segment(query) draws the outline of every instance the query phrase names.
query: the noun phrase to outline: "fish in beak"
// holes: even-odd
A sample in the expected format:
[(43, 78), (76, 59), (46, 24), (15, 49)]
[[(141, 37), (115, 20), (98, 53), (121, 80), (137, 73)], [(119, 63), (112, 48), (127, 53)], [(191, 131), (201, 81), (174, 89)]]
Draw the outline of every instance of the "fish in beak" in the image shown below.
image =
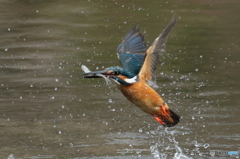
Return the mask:
[(111, 82), (109, 78), (110, 77), (112, 76), (111, 72), (110, 74), (109, 71), (105, 70), (99, 71), (92, 71), (89, 69), (84, 65), (82, 65), (81, 68), (82, 69), (84, 73), (82, 74), (83, 76), (83, 78), (104, 78), (106, 82), (106, 84), (111, 84)]

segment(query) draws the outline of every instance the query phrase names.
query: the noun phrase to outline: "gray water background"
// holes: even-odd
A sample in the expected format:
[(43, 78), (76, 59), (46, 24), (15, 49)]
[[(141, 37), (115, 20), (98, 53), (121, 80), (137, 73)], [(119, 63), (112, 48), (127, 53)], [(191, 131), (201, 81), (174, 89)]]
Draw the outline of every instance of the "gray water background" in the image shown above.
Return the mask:
[[(157, 0), (147, 1), (106, 0), (102, 1), (88, 0), (73, 1), (59, 0), (44, 1), (38, 0), (0, 0), (0, 154), (0, 158), (14, 158), (18, 159), (31, 158), (128, 158), (211, 158), (209, 150), (230, 151), (239, 151), (240, 143), (239, 118), (240, 91), (240, 70), (239, 41), (240, 16), (239, 11), (240, 1), (234, 0), (223, 1), (211, 0), (197, 1), (175, 0), (161, 1)], [(103, 79), (82, 79), (80, 65), (85, 64), (92, 70), (99, 70), (111, 66), (119, 65), (115, 51), (127, 31), (134, 25), (138, 25), (145, 36), (146, 40), (149, 46), (164, 28), (174, 15), (179, 20), (169, 35), (167, 46), (167, 51), (161, 58), (157, 72), (158, 90), (170, 107), (182, 116), (181, 122), (174, 127), (166, 129), (128, 101), (114, 85), (106, 85)], [(216, 157), (229, 158), (234, 158), (228, 155)]]

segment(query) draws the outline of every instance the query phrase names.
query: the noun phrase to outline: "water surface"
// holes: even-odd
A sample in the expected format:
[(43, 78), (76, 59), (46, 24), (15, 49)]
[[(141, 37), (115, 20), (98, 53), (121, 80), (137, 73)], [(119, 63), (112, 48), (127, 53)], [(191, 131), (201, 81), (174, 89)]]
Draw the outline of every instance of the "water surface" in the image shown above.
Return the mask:
[[(7, 0), (0, 0), (0, 7), (0, 99), (1, 103), (0, 110), (0, 158), (107, 158), (150, 158), (211, 158), (209, 150), (230, 151), (239, 151), (240, 144), (239, 123), (239, 87), (240, 71), (239, 44), (239, 4), (238, 0), (226, 1), (212, 1), (190, 2), (185, 0), (177, 1), (127, 1), (112, 0), (102, 1), (73, 1)], [(164, 128), (149, 116), (127, 101), (114, 84), (107, 86), (102, 79), (82, 79), (80, 65), (84, 64), (93, 70), (99, 70), (111, 66), (119, 65), (115, 51), (122, 38), (131, 27), (137, 24), (145, 35), (146, 41), (150, 45), (174, 15), (179, 20), (169, 35), (166, 53), (161, 58), (157, 72), (158, 83), (160, 87), (158, 91), (169, 105), (173, 109), (182, 116), (181, 122), (173, 128)], [(234, 158), (228, 155), (218, 156), (214, 157)]]

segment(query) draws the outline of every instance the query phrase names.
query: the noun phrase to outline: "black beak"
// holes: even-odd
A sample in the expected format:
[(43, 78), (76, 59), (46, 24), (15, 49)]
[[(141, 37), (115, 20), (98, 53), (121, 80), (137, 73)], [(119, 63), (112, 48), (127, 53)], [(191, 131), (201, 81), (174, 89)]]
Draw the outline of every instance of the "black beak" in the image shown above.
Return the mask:
[(109, 71), (104, 70), (100, 71), (94, 71), (81, 74), (83, 75), (83, 78), (102, 78), (102, 77), (98, 75), (100, 74), (106, 76), (110, 76), (110, 74), (106, 73)]

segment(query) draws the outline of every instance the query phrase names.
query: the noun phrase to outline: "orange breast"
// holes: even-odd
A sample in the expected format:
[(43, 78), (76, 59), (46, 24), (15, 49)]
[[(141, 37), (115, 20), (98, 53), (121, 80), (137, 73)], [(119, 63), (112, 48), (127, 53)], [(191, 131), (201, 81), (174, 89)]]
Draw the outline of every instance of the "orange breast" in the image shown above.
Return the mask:
[(146, 80), (140, 80), (140, 81), (133, 84), (127, 86), (121, 85), (120, 84), (119, 88), (125, 97), (134, 104), (140, 108), (140, 109), (149, 114), (155, 114), (159, 112), (160, 114), (159, 106), (164, 106), (168, 108), (167, 103), (166, 106), (164, 101), (157, 92), (150, 87), (145, 81)]

